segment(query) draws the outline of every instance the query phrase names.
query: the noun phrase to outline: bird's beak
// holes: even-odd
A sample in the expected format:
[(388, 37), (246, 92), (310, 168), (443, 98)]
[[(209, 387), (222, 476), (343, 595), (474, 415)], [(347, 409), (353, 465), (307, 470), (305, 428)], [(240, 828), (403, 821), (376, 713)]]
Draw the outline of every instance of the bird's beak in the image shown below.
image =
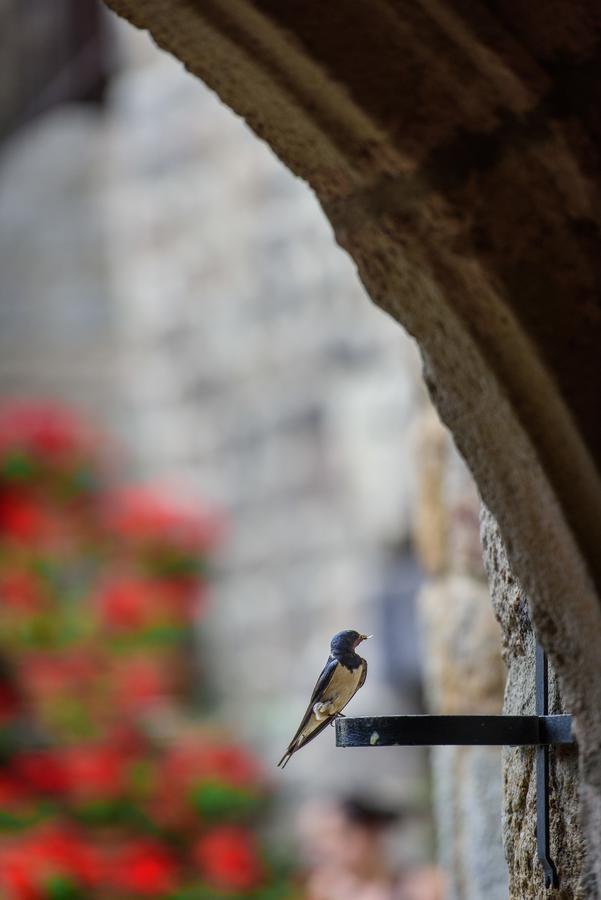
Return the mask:
[(369, 635), (360, 635), (360, 642), (367, 640), (373, 637), (373, 635), (371, 634)]

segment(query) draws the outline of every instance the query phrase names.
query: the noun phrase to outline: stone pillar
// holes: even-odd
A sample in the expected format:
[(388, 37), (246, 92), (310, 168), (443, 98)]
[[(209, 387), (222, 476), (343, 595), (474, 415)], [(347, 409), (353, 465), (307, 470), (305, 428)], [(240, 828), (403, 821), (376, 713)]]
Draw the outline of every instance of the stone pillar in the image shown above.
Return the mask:
[[(429, 578), (418, 599), (424, 632), (426, 691), (430, 712), (440, 714), (498, 714), (501, 710), (504, 678), (499, 631), (491, 606), (482, 566), (478, 530), (479, 500), (473, 482), (454, 449), (449, 434), (439, 422), (433, 410), (423, 417), (419, 433), (420, 484), (416, 524), (416, 543)], [(502, 778), (500, 749), (492, 747), (448, 747), (433, 748), (432, 762), (439, 857), (448, 877), (448, 900), (504, 900), (507, 896), (507, 874), (501, 839)]]
[[(559, 747), (552, 750), (550, 756), (550, 842), (551, 856), (557, 867), (560, 881), (558, 890), (546, 892), (543, 887), (543, 875), (537, 860), (536, 845), (536, 812), (535, 751), (530, 748), (504, 747), (503, 752), (504, 788), (503, 815), (503, 839), (510, 875), (510, 897), (519, 900), (542, 897), (569, 899), (596, 896), (594, 887), (583, 873), (585, 849), (582, 831), (578, 816), (578, 765), (576, 748)], [(495, 611), (503, 632), (503, 656), (508, 669), (508, 675), (505, 693), (504, 712), (511, 715), (533, 714), (535, 710), (535, 636), (530, 619), (528, 598), (511, 569), (495, 520), (487, 509), (483, 508), (481, 518), (482, 541), (486, 568)], [(554, 714), (566, 712), (556, 675), (551, 671), (549, 681), (549, 711)]]

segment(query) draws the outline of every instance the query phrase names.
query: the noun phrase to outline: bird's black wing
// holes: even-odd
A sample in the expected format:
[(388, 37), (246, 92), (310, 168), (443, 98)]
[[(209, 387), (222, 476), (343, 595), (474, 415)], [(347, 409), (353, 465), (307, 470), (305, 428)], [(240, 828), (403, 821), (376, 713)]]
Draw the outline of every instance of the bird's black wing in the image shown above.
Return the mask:
[(319, 700), (323, 695), (329, 684), (336, 668), (339, 664), (335, 657), (329, 656), (325, 666), (319, 676), (313, 691), (305, 717), (305, 719), (312, 709), (313, 704)]
[[(323, 695), (328, 686), (339, 663), (334, 657), (330, 656), (316, 683), (307, 708), (302, 720), (283, 757), (278, 765), (284, 766), (288, 760), (289, 756), (297, 749), (296, 744), (303, 730), (309, 721), (313, 713), (313, 706)], [(314, 737), (318, 735), (329, 722), (327, 718), (307, 739), (304, 743), (308, 743)]]
[(367, 675), (368, 664), (366, 660), (362, 658), (362, 674), (356, 689), (355, 693), (364, 685)]

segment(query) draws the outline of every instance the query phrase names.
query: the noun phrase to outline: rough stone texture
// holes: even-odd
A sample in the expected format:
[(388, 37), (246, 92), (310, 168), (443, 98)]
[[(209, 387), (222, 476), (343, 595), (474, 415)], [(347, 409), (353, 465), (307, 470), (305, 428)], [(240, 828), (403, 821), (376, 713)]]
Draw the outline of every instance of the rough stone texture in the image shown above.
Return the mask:
[(426, 653), (425, 662), (430, 705), (433, 711), (450, 715), (475, 714), (500, 714), (505, 673), (499, 650), (499, 631), (490, 608), (489, 595), (485, 585), (472, 577), (448, 574), (433, 581), (423, 588), (420, 595), (420, 609), (426, 634)]
[(512, 568), (528, 593), (534, 624), (552, 658), (577, 725), (580, 750), (581, 796), (589, 869), (601, 884), (601, 672), (598, 665), (598, 637), (601, 633), (601, 508), (599, 386), (601, 373), (599, 284), (601, 257), (598, 252), (601, 77), (600, 50), (601, 18), (596, 0), (555, 0), (552, 6), (499, 0), (487, 5), (429, 0), (419, 4), (366, 0), (327, 4), (313, 0), (271, 1), (111, 0), (112, 7), (143, 27), (219, 93), (316, 192), (334, 226), (339, 242), (351, 252), (371, 296), (401, 321), (420, 342), (429, 390), (476, 478), (482, 497), (496, 517)]
[(445, 900), (506, 900), (508, 893), (508, 876), (501, 841), (501, 819), (503, 784), (499, 750), (494, 747), (450, 747), (433, 747), (431, 760), (434, 782), (434, 795), (440, 863), (448, 875)]
[[(419, 594), (418, 602), (424, 637), (425, 688), (430, 712), (438, 714), (500, 714), (506, 672), (501, 657), (501, 634), (491, 606), (483, 569), (478, 524), (479, 498), (472, 481), (449, 436), (431, 409), (422, 415), (418, 433), (418, 499), (415, 521), (417, 544), (429, 578)], [(431, 754), (439, 857), (448, 877), (448, 900), (507, 900), (508, 878), (501, 838), (502, 778), (500, 748), (443, 746), (435, 748)]]
[[(559, 872), (560, 886), (558, 890), (544, 892), (542, 878), (536, 855), (536, 793), (534, 749), (506, 747), (504, 751), (504, 798), (503, 839), (511, 874), (510, 894), (513, 899), (528, 896), (534, 884), (541, 896), (567, 899), (594, 896), (595, 885), (587, 881), (587, 874), (584, 870), (584, 842), (578, 818), (578, 797), (579, 783), (577, 750), (560, 746), (551, 751), (550, 791), (551, 855)], [(507, 714), (533, 714), (535, 710), (535, 637), (530, 620), (528, 598), (511, 570), (497, 526), (490, 512), (482, 509), (482, 536), (485, 560), (495, 611), (503, 631), (503, 654), (508, 670), (504, 709)], [(556, 675), (551, 671), (549, 682), (549, 709), (552, 714), (567, 712)]]
[(448, 503), (445, 502), (446, 490), (446, 477), (449, 467), (450, 446), (448, 434), (442, 426), (434, 411), (424, 413), (416, 431), (416, 452), (419, 459), (418, 476), (418, 502), (415, 509), (413, 528), (415, 545), (425, 571), (431, 576), (437, 576), (448, 568), (450, 545), (450, 528)]

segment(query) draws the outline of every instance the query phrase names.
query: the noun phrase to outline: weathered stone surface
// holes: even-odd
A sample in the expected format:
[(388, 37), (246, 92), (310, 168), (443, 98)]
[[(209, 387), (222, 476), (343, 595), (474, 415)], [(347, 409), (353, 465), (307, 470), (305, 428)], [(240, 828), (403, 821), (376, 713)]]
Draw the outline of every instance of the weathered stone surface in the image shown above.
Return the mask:
[[(504, 749), (504, 797), (503, 838), (511, 875), (510, 894), (515, 900), (527, 896), (546, 896), (567, 899), (595, 896), (595, 887), (585, 869), (585, 847), (578, 814), (579, 778), (577, 752), (575, 748), (558, 747), (551, 751), (550, 802), (551, 853), (560, 877), (560, 890), (545, 892), (542, 885), (542, 872), (538, 864), (536, 852), (536, 795), (534, 750), (529, 748), (508, 748)], [(512, 572), (494, 519), (486, 509), (482, 511), (483, 546), (495, 611), (503, 630), (504, 658), (508, 669), (504, 713), (515, 715), (535, 713), (535, 637), (530, 620), (527, 596)], [(556, 675), (551, 671), (549, 683), (549, 712), (554, 713), (567, 712)]]
[(439, 418), (433, 410), (427, 410), (418, 423), (416, 434), (416, 453), (420, 463), (417, 468), (418, 486), (418, 497), (414, 517), (414, 541), (423, 567), (429, 575), (435, 576), (447, 569), (449, 564), (450, 516), (448, 505), (445, 501), (445, 478), (448, 468), (450, 449), (448, 433), (441, 426)]
[[(431, 578), (420, 591), (418, 602), (423, 632), (425, 688), (430, 712), (440, 714), (500, 714), (506, 672), (501, 655), (501, 633), (493, 612), (483, 571), (479, 532), (479, 499), (471, 479), (446, 430), (431, 410), (422, 414), (418, 429), (418, 492), (415, 522), (418, 547)], [(502, 848), (501, 829), (502, 768), (500, 748), (440, 746), (431, 752), (439, 858), (447, 874), (448, 900), (473, 900), (486, 896), (488, 900), (507, 900), (508, 876)]]
[(505, 671), (499, 652), (499, 628), (490, 607), (489, 596), (485, 585), (468, 576), (452, 575), (429, 583), (420, 593), (420, 608), (425, 634), (425, 667), (432, 711), (447, 714), (500, 714), (501, 708)]
[(98, 116), (75, 106), (70, 112), (56, 110), (42, 122), (32, 124), (23, 136), (3, 145), (0, 178), (0, 266), (2, 273), (0, 293), (0, 393), (63, 397), (70, 402), (109, 421), (115, 408), (111, 397), (117, 394), (118, 366), (112, 335), (109, 270), (105, 253), (104, 224), (98, 211), (101, 189), (99, 173), (102, 163), (102, 127)]
[(110, 0), (113, 7), (144, 28), (220, 94), (316, 192), (334, 226), (338, 241), (351, 253), (371, 296), (404, 324), (420, 343), (429, 390), (476, 478), (482, 496), (498, 522), (512, 568), (528, 593), (533, 619), (555, 665), (578, 729), (588, 864), (601, 884), (601, 700), (598, 642), (601, 631), (601, 477), (601, 419), (598, 413), (601, 326), (598, 186), (601, 148), (600, 19), (596, 0), (556, 0), (552, 7), (499, 0), (493, 4), (358, 2), (325, 4), (314, 0), (229, 0), (195, 3), (190, 0)]
[(440, 862), (448, 875), (446, 900), (506, 900), (508, 893), (508, 875), (505, 860), (500, 848), (500, 828), (502, 804), (501, 758), (497, 747), (458, 747), (450, 746), (433, 748), (431, 759), (434, 782), (434, 795)]

